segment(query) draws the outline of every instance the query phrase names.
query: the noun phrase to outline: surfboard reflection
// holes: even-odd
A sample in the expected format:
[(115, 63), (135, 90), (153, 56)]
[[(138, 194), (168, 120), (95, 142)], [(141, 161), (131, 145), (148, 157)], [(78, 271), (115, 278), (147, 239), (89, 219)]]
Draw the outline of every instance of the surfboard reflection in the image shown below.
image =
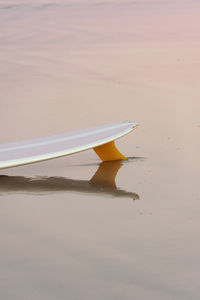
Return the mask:
[(115, 182), (115, 179), (119, 169), (123, 166), (122, 162), (118, 161), (112, 162), (104, 162), (100, 164), (96, 172), (93, 176), (89, 181), (85, 180), (76, 180), (68, 178), (62, 177), (39, 177), (31, 178), (33, 177), (13, 176), (6, 176), (4, 175), (0, 176), (0, 194), (11, 193), (19, 193), (42, 194), (46, 193), (69, 192), (75, 192), (97, 194), (104, 194), (115, 197), (124, 197), (131, 198), (134, 200), (139, 199), (139, 195), (135, 193), (124, 190), (118, 188)]

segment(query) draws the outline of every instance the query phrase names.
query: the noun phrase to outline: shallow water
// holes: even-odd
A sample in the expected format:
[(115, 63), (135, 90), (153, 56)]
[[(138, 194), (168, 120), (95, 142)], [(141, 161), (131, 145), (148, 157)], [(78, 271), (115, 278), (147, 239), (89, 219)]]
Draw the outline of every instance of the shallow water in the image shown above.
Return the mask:
[(117, 142), (122, 153), (132, 158), (120, 164), (102, 164), (92, 151), (45, 162), (1, 171), (0, 182), (0, 232), (1, 236), (0, 259), (0, 295), (3, 300), (49, 299), (163, 299), (200, 299), (199, 275), (200, 253), (199, 227), (200, 201), (199, 185), (200, 119), (199, 83), (200, 73), (200, 8), (199, 1), (63, 1), (35, 1), (9, 0), (0, 2), (0, 109), (1, 143), (42, 136), (124, 120), (136, 121), (141, 125), (137, 130)]

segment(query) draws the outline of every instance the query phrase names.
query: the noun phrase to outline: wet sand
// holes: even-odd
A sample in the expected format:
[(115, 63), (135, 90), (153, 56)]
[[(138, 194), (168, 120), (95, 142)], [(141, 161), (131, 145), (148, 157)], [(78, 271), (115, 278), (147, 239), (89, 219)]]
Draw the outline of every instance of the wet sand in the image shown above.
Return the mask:
[(36, 1), (8, 0), (0, 3), (0, 124), (1, 128), (0, 143), (42, 136), (124, 120), (137, 121), (141, 127), (117, 142), (122, 153), (131, 158), (120, 165), (102, 165), (93, 150), (76, 155), (27, 166), (2, 170), (0, 175), (0, 233), (1, 237), (0, 258), (0, 298), (6, 300), (49, 299), (137, 299), (188, 300), (200, 298), (199, 276), (200, 252), (199, 226), (200, 202), (199, 183), (200, 153), (200, 91), (199, 87), (200, 69), (200, 6), (198, 1), (88, 1)]

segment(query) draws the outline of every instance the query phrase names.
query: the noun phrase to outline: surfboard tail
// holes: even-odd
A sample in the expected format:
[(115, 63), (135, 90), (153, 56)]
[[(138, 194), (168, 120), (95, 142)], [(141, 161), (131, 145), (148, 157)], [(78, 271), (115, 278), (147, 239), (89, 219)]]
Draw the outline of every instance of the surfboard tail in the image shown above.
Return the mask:
[(0, 169), (18, 166), (42, 161), (73, 154), (93, 148), (102, 161), (106, 161), (127, 160), (127, 158), (118, 151), (115, 145), (114, 141), (119, 138), (127, 134), (137, 127), (137, 123), (125, 121), (126, 122), (119, 122), (87, 129), (66, 133), (35, 139), (17, 142), (14, 142), (0, 145)]

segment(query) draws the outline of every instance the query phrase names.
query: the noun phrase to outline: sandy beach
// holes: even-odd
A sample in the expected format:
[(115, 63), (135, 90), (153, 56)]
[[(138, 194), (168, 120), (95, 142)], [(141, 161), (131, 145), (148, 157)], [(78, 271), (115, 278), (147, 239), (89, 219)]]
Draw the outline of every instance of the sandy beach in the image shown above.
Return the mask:
[[(54, 134), (125, 120), (137, 121), (140, 126), (132, 133), (116, 142), (120, 150), (130, 160), (114, 164), (103, 164), (92, 150), (69, 156), (36, 164), (1, 170), (0, 175), (0, 298), (6, 300), (73, 300), (134, 300), (191, 300), (200, 299), (199, 271), (200, 259), (199, 217), (200, 213), (199, 173), (200, 165), (200, 5), (199, 1), (149, 1), (125, 1), (111, 0), (105, 1), (35, 0), (1, 0), (0, 5), (0, 143), (4, 143)], [(96, 180), (100, 173), (105, 175), (105, 181), (97, 185)], [(108, 178), (110, 173), (113, 178), (112, 184)]]

